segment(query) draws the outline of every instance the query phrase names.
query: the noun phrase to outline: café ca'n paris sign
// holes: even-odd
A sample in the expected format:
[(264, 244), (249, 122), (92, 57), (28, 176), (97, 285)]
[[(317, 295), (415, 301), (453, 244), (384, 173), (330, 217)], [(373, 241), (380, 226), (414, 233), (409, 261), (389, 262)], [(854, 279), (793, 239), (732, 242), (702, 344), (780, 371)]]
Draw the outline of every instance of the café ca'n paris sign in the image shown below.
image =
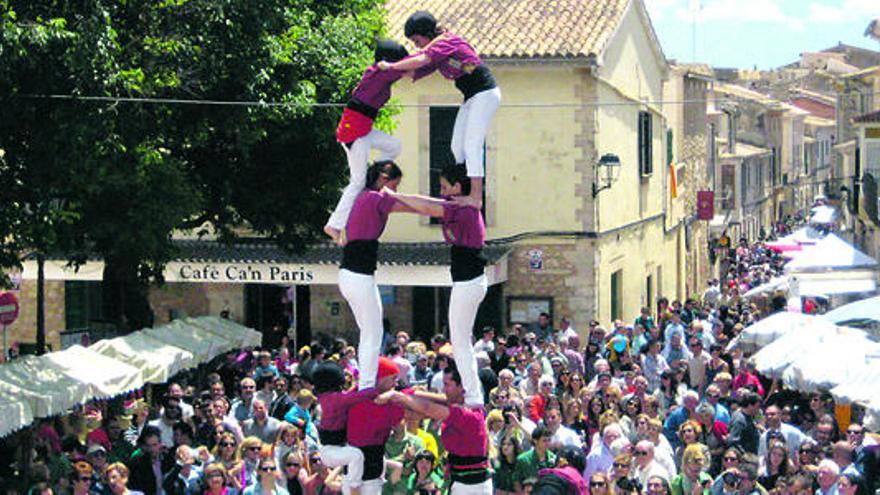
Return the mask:
[(316, 281), (316, 275), (313, 270), (301, 265), (267, 264), (185, 263), (171, 263), (165, 270), (167, 281), (192, 282), (249, 283), (309, 284)]

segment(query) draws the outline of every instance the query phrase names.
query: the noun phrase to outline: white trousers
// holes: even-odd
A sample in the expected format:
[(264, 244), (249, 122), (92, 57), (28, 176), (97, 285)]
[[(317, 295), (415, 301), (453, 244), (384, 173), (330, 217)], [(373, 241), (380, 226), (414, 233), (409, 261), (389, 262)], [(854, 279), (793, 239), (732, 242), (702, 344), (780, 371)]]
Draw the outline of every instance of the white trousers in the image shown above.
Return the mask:
[(338, 230), (345, 228), (351, 210), (358, 195), (366, 186), (366, 174), (368, 166), (370, 150), (375, 149), (379, 150), (379, 160), (393, 160), (401, 153), (401, 143), (399, 139), (373, 128), (370, 133), (354, 141), (350, 148), (343, 145), (347, 156), (350, 178), (349, 183), (343, 191), (335, 209), (328, 220), (327, 225)]
[(353, 446), (324, 445), (319, 449), (321, 457), (323, 463), (329, 467), (333, 468), (341, 466), (347, 466), (347, 471), (343, 478), (342, 489), (343, 493), (347, 495), (351, 492), (351, 488), (356, 488), (361, 486), (364, 469), (364, 456), (361, 450)]
[(489, 479), (477, 484), (465, 484), (458, 482), (453, 482), (450, 489), (450, 495), (491, 495), (493, 492), (493, 482), (491, 478)]
[(361, 490), (361, 495), (381, 495), (383, 487), (385, 483), (385, 475), (384, 477), (385, 467), (383, 462), (383, 473), (378, 478), (369, 480), (362, 481)]
[(457, 163), (465, 163), (468, 177), (481, 177), (485, 176), (484, 167), (484, 145), (490, 124), (501, 101), (501, 93), (498, 87), (492, 89), (479, 92), (464, 102), (459, 109), (455, 120), (451, 142), (451, 150)]
[(360, 336), (358, 345), (359, 389), (365, 389), (375, 386), (378, 369), (378, 362), (383, 332), (383, 311), (380, 294), (374, 276), (357, 273), (344, 269), (339, 269), (339, 285), (340, 291), (350, 306), (360, 331)]
[(453, 282), (449, 303), (448, 317), (450, 330), (450, 342), (452, 346), (454, 361), (461, 377), (465, 393), (465, 404), (471, 406), (483, 405), (484, 401), (481, 383), (478, 376), (478, 370), (472, 343), (473, 328), (478, 309), (488, 290), (488, 282), (485, 274), (470, 280), (459, 282)]
[(370, 480), (362, 482), (361, 489), (361, 495), (381, 495), (385, 480), (383, 476), (382, 478)]

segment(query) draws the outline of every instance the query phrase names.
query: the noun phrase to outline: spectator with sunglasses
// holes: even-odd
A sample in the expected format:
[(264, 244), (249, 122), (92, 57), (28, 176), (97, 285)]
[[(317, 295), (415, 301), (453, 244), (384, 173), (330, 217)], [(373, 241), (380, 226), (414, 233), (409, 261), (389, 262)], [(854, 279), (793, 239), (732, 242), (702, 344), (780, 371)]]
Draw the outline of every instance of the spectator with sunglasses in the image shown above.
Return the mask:
[(238, 479), (241, 489), (245, 489), (258, 481), (259, 477), (257, 470), (260, 459), (260, 453), (263, 447), (262, 441), (256, 437), (247, 437), (241, 442), (240, 449), (240, 457), (242, 462), (230, 474), (234, 476)]
[(430, 450), (423, 450), (415, 455), (415, 467), (413, 472), (408, 479), (407, 490), (407, 495), (432, 495), (441, 493), (441, 489), (444, 488), (444, 479), (435, 469), (435, 456)]
[(313, 452), (308, 456), (310, 473), (304, 485), (305, 489), (305, 495), (322, 495), (328, 491), (334, 493), (340, 493), (342, 489), (341, 467), (332, 470), (322, 462), (321, 455), (317, 452)]
[(857, 471), (861, 474), (867, 487), (870, 489), (874, 488), (880, 466), (877, 456), (877, 445), (875, 440), (866, 438), (866, 432), (864, 426), (857, 422), (852, 422), (847, 429), (847, 439), (849, 443), (853, 448), (853, 465)]
[[(241, 460), (236, 438), (231, 432), (223, 432), (220, 436), (219, 440), (212, 451), (211, 455), (215, 462), (221, 464), (228, 473), (238, 468)], [(240, 486), (235, 488), (241, 488)]]
[(641, 440), (635, 446), (633, 450), (633, 456), (635, 464), (635, 468), (632, 475), (640, 482), (641, 486), (646, 486), (649, 479), (653, 477), (658, 476), (668, 481), (673, 477), (674, 473), (670, 473), (668, 469), (655, 460), (655, 451), (654, 444), (647, 440)]
[(248, 487), (243, 491), (243, 495), (289, 495), (285, 487), (278, 483), (278, 476), (279, 472), (277, 464), (269, 449), (267, 449), (263, 452), (261, 452), (256, 467), (258, 475), (256, 482)]
[(72, 495), (88, 495), (92, 490), (96, 480), (95, 472), (93, 468), (88, 462), (81, 461), (74, 464), (71, 476), (72, 490)]
[(203, 472), (202, 487), (202, 495), (231, 495), (236, 492), (231, 487), (228, 478), (227, 472), (223, 465), (218, 463), (214, 463), (205, 467)]
[(291, 450), (282, 458), (282, 462), (278, 464), (283, 470), (284, 477), (286, 481), (286, 489), (290, 495), (303, 495), (305, 492), (305, 484), (308, 476), (308, 472), (304, 465), (304, 453), (297, 450)]

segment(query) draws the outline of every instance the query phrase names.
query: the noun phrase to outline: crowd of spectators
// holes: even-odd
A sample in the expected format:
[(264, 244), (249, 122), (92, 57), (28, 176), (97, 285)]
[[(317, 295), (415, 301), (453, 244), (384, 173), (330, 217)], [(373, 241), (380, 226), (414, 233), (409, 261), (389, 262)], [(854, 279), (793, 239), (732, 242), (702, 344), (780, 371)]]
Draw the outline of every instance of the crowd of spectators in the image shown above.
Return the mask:
[[(485, 420), (495, 493), (560, 493), (678, 495), (807, 495), (867, 495), (878, 487), (877, 437), (866, 431), (856, 413), (843, 417), (828, 394), (801, 395), (757, 374), (751, 361), (728, 344), (743, 328), (774, 309), (751, 306), (741, 295), (777, 274), (782, 265), (779, 256), (760, 245), (741, 243), (732, 252), (726, 279), (711, 281), (699, 300), (671, 301), (661, 297), (654, 308), (645, 307), (631, 322), (614, 321), (607, 327), (590, 320), (580, 332), (567, 317), (554, 324), (546, 313), (533, 325), (514, 325), (504, 331), (486, 327), (474, 344), (485, 401)], [(228, 353), (210, 370), (152, 391), (149, 397), (95, 403), (62, 417), (39, 421), (33, 428), (29, 472), (16, 475), (31, 478), (30, 493), (122, 494), (325, 494), (342, 492), (343, 471), (322, 464), (318, 431), (322, 416), (310, 379), (312, 371), (324, 361), (334, 361), (344, 368), (347, 387), (356, 387), (358, 376), (357, 350), (339, 338), (328, 345), (315, 343), (297, 350), (285, 346)], [(409, 410), (392, 425), (385, 446), (385, 495), (446, 493), (445, 456), (437, 422)], [(391, 338), (385, 353), (399, 368), (398, 387), (443, 392), (443, 371), (452, 364), (451, 347), (442, 334), (421, 343), (402, 330)]]

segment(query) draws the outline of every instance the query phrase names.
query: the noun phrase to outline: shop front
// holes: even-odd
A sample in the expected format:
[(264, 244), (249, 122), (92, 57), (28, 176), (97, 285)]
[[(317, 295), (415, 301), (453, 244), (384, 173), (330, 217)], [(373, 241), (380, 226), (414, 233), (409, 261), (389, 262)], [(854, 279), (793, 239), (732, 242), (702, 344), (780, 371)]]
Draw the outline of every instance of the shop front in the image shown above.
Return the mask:
[[(263, 332), (267, 343), (275, 343), (285, 332), (300, 345), (320, 336), (357, 339), (357, 327), (345, 301), (338, 290), (337, 277), (341, 250), (334, 246), (318, 246), (299, 254), (291, 254), (265, 242), (245, 242), (229, 245), (203, 240), (178, 240), (179, 256), (165, 266), (164, 283), (150, 290), (150, 301), (157, 325), (186, 316), (223, 315)], [(389, 330), (405, 330), (425, 338), (445, 330), (450, 283), (448, 247), (440, 243), (387, 243), (382, 245), (376, 278), (379, 284)], [(60, 347), (60, 332), (78, 327), (102, 327), (101, 280), (104, 266), (101, 260), (90, 261), (76, 269), (59, 260), (47, 260), (45, 268), (46, 289), (47, 339), (56, 349)], [(485, 249), (490, 290), (480, 310), (477, 325), (503, 326), (504, 283), (507, 279), (508, 246), (492, 246)], [(36, 268), (34, 262), (26, 262), (22, 274), (22, 306), (33, 311), (35, 300)], [(18, 330), (20, 340), (28, 341), (33, 328), (25, 317), (20, 329), (9, 327), (14, 336)]]

